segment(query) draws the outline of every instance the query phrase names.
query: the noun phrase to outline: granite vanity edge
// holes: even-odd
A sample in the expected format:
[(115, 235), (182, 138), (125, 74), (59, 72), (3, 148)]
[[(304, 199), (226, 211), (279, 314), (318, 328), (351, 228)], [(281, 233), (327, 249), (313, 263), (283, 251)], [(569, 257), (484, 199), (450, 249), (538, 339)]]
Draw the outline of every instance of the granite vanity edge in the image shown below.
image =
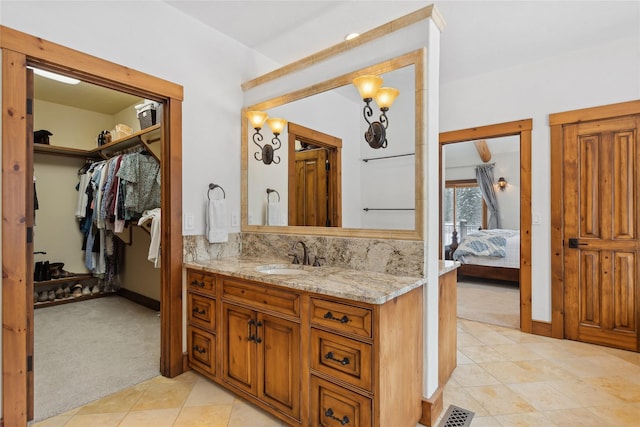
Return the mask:
[(246, 279), (296, 290), (336, 297), (348, 300), (372, 304), (381, 305), (426, 284), (426, 278), (398, 276), (376, 272), (369, 272), (336, 267), (302, 267), (311, 273), (298, 276), (270, 274), (262, 273), (256, 270), (256, 266), (275, 264), (283, 264), (282, 260), (266, 259), (256, 259), (227, 258), (214, 260), (200, 260), (184, 263), (185, 268), (197, 269), (238, 278)]

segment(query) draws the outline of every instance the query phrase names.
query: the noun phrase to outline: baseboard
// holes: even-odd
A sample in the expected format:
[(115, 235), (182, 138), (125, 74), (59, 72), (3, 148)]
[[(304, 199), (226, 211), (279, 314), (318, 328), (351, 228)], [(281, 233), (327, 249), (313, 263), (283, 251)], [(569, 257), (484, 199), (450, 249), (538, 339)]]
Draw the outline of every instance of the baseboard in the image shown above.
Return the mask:
[(117, 292), (117, 295), (155, 311), (160, 311), (160, 302), (148, 297), (133, 291), (124, 288), (120, 288)]
[(437, 420), (443, 409), (443, 386), (439, 386), (438, 388), (429, 399), (422, 399), (422, 416), (420, 420), (420, 424), (430, 427), (430, 426), (434, 426)]
[(532, 323), (532, 329), (531, 333), (537, 335), (545, 336), (548, 337), (552, 337), (552, 324), (549, 322), (539, 321), (533, 320)]
[(183, 373), (188, 371), (192, 369), (191, 368), (189, 364), (188, 353), (189, 352), (185, 352), (183, 353), (182, 366), (182, 371)]

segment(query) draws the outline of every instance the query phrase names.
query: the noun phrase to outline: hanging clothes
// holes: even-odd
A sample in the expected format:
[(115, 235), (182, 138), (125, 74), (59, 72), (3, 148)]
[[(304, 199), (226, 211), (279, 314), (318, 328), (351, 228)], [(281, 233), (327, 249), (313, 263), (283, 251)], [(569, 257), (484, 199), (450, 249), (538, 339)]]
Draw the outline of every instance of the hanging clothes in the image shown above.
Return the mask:
[(160, 186), (161, 182), (159, 162), (151, 156), (140, 153), (134, 153), (125, 156), (123, 160), (117, 175), (125, 184), (124, 204), (125, 210), (125, 219), (132, 219), (139, 215), (146, 210), (153, 209), (160, 206)]

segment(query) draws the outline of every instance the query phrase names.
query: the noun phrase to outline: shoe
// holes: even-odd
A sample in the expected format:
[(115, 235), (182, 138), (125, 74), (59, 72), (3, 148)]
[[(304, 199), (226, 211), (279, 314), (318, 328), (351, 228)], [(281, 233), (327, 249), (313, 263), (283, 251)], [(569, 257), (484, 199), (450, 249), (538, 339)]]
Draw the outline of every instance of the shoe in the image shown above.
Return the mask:
[(91, 295), (91, 291), (89, 287), (90, 286), (85, 286), (82, 290), (82, 295), (84, 296)]
[(81, 297), (82, 295), (82, 285), (78, 283), (73, 286), (72, 296), (75, 297)]
[(39, 295), (38, 294), (38, 293), (34, 291), (33, 297), (33, 301), (34, 303), (38, 302)]
[(39, 300), (37, 301), (42, 302), (48, 301), (48, 293), (47, 291), (43, 291), (39, 294), (38, 299)]
[(53, 301), (57, 298), (56, 297), (55, 291), (51, 290), (48, 293), (48, 299), (49, 301)]
[(64, 292), (62, 288), (60, 287), (58, 287), (55, 291), (55, 299), (60, 299), (64, 298)]
[(98, 294), (100, 293), (100, 289), (98, 285), (96, 283), (91, 290), (91, 294), (94, 295)]
[(64, 298), (68, 298), (69, 297), (71, 293), (71, 290), (68, 284), (63, 290), (63, 296)]
[(34, 281), (42, 281), (44, 276), (43, 275), (43, 262), (38, 260), (35, 264), (34, 273)]

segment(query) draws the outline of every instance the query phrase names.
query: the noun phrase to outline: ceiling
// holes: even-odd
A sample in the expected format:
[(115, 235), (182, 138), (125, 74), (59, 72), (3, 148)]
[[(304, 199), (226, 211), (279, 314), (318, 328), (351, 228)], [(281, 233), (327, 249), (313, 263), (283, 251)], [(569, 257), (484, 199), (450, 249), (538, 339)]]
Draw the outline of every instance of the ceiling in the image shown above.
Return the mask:
[[(441, 38), (441, 63), (440, 78), (442, 84), (572, 51), (590, 45), (609, 42), (620, 38), (636, 36), (640, 39), (640, 1), (452, 1), (434, 1), (447, 23)], [(432, 3), (428, 1), (348, 0), (296, 0), (281, 1), (259, 0), (248, 1), (186, 0), (168, 0), (167, 4), (283, 65), (340, 42), (349, 32), (363, 32)], [(36, 94), (38, 98), (111, 114), (137, 102), (135, 97), (106, 99), (108, 90), (84, 83), (74, 88), (84, 91), (73, 100), (69, 97), (68, 86), (37, 77)], [(86, 91), (95, 89), (103, 91), (98, 97), (89, 95)], [(90, 100), (99, 98), (101, 103), (91, 105)]]

